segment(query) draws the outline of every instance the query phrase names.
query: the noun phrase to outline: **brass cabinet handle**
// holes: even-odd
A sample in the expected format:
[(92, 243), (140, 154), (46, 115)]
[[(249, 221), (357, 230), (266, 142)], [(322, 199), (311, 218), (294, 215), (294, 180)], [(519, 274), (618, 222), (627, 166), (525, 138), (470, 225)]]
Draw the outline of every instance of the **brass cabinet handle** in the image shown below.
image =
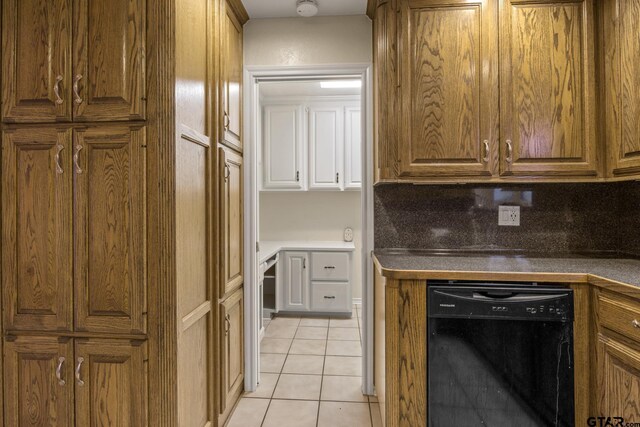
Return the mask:
[(56, 370), (56, 377), (60, 386), (65, 386), (66, 382), (62, 377), (61, 373), (62, 369), (62, 367), (65, 361), (65, 357), (59, 357), (58, 362), (58, 364)]
[(84, 361), (84, 357), (78, 357), (77, 360), (77, 365), (75, 371), (75, 375), (77, 382), (78, 386), (82, 386), (86, 383), (81, 379), (81, 368)]
[(506, 160), (508, 163), (512, 163), (513, 161), (513, 147), (511, 139), (506, 141), (507, 149), (507, 155)]
[(228, 313), (225, 317), (225, 335), (228, 335), (231, 329), (230, 315)]
[(230, 176), (231, 170), (230, 172), (230, 167), (228, 163), (225, 163), (224, 169), (225, 167), (225, 172), (224, 176), (225, 182), (227, 182)]
[(640, 329), (640, 322), (637, 320), (635, 318), (632, 322), (632, 325), (636, 328)]
[(53, 88), (56, 99), (55, 102), (56, 105), (61, 105), (65, 101), (61, 98), (60, 93), (60, 84), (63, 80), (63, 76), (59, 74), (56, 78), (56, 80)]
[(230, 117), (229, 115), (225, 110), (224, 115), (224, 130), (227, 131), (229, 130), (230, 122)]
[(60, 154), (61, 152), (64, 148), (64, 146), (60, 144), (59, 143), (56, 147), (55, 161), (56, 171), (59, 174), (63, 174), (64, 170), (63, 172), (62, 166), (60, 160)]
[(484, 163), (488, 163), (489, 161), (489, 150), (490, 152), (489, 142), (488, 140), (484, 140), (483, 142), (484, 148), (484, 152), (485, 152), (484, 156), (482, 160)]
[(83, 147), (82, 145), (78, 144), (77, 146), (76, 144), (75, 152), (73, 158), (74, 163), (76, 172), (77, 174), (81, 174), (84, 172), (83, 171), (79, 164), (79, 154)]
[(75, 103), (79, 105), (83, 102), (83, 99), (80, 97), (79, 92), (79, 84), (80, 80), (84, 77), (80, 74), (77, 74), (74, 80), (73, 89), (75, 97)]

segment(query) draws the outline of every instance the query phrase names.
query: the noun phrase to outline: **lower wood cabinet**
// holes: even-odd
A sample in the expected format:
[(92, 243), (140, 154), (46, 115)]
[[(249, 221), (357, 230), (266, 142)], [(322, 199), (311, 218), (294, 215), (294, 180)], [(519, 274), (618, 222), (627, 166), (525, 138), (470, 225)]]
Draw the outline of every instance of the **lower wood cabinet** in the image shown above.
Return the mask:
[(5, 403), (4, 426), (147, 426), (147, 385), (146, 344), (141, 341), (94, 339), (73, 339), (61, 337), (45, 337), (22, 336), (6, 338), (4, 344), (4, 389)]
[(244, 288), (237, 290), (222, 303), (220, 309), (221, 340), (220, 347), (221, 388), (220, 393), (220, 409), (221, 417), (219, 425), (223, 425), (243, 389), (244, 371), (244, 297)]

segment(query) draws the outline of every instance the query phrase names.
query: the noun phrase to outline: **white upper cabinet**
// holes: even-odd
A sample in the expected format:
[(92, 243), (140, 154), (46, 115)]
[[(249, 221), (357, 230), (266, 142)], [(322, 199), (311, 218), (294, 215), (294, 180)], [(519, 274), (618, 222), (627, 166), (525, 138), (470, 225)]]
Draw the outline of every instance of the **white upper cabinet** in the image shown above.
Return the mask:
[(302, 105), (268, 105), (264, 107), (263, 146), (263, 162), (262, 166), (263, 180), (263, 190), (304, 190), (304, 184), (305, 180), (303, 164), (304, 154), (304, 148), (303, 109)]
[(362, 156), (361, 152), (362, 140), (362, 132), (361, 111), (360, 107), (345, 107), (345, 166), (344, 189), (360, 189), (362, 185)]
[(312, 105), (308, 107), (309, 139), (309, 189), (318, 189), (340, 190), (344, 181), (343, 162), (344, 133), (343, 114), (344, 108), (340, 106), (323, 104), (324, 105)]

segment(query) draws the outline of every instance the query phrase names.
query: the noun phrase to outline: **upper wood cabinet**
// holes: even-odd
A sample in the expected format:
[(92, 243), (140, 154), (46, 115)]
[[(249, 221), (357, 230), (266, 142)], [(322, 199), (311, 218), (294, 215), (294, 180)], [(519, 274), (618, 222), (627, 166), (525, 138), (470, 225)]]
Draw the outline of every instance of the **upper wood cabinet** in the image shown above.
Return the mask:
[(2, 119), (6, 122), (48, 123), (58, 121), (116, 121), (145, 119), (145, 82), (146, 6), (144, 0), (7, 0), (3, 5), (3, 77)]
[(97, 332), (145, 333), (146, 293), (146, 165), (145, 132), (143, 127), (115, 127), (79, 129), (75, 133), (74, 141), (75, 205), (75, 298), (77, 330)]
[(3, 134), (2, 181), (2, 292), (4, 303), (4, 328), (8, 330), (26, 330), (71, 331), (73, 326), (72, 237), (72, 130), (39, 129), (5, 130)]
[(74, 387), (73, 372), (74, 366), (72, 341), (60, 342), (57, 337), (22, 337), (4, 341), (4, 426), (26, 427), (35, 426), (68, 427), (74, 426)]
[(303, 190), (305, 179), (303, 163), (304, 159), (304, 130), (303, 107), (298, 104), (290, 105), (264, 105), (263, 125), (262, 166), (262, 190)]
[[(497, 126), (498, 106), (497, 75), (498, 54), (497, 15), (497, 2), (493, 0), (466, 1), (461, 0), (434, 1), (430, 0), (400, 0), (400, 52), (399, 75), (401, 111), (398, 172), (400, 177), (448, 177), (465, 176), (474, 177), (491, 176), (494, 167), (496, 147), (498, 141)], [(398, 116), (392, 111), (387, 119)]]
[(572, 176), (595, 177), (599, 171), (598, 148), (596, 130), (594, 27), (594, 0), (578, 0), (570, 2), (518, 0), (504, 0), (500, 17), (501, 72), (500, 76), (501, 100), (500, 105), (501, 121), (500, 171), (502, 175), (559, 176)]
[(220, 367), (221, 371), (222, 387), (220, 395), (221, 404), (220, 409), (220, 413), (224, 415), (228, 415), (233, 407), (237, 398), (243, 387), (244, 371), (244, 312), (243, 297), (244, 289), (238, 289), (221, 304), (220, 315), (220, 325), (222, 326), (220, 351), (221, 359)]
[(219, 195), (220, 245), (221, 243), (220, 254), (221, 260), (219, 297), (227, 295), (243, 284), (244, 263), (243, 226), (243, 160), (241, 156), (228, 148), (219, 148)]
[(640, 43), (640, 0), (607, 0), (602, 2), (604, 13), (604, 38), (605, 78), (604, 85), (606, 93), (604, 105), (606, 110), (606, 137), (608, 152), (608, 171), (611, 176), (618, 177), (633, 175), (637, 177), (640, 173), (640, 89)]
[(327, 104), (329, 105), (312, 105), (308, 107), (309, 159), (309, 189), (319, 189), (340, 190), (344, 177), (342, 164), (343, 158), (344, 136), (344, 108), (340, 106)]
[(243, 33), (242, 26), (247, 19), (231, 2), (222, 0), (223, 8), (221, 27), (222, 35), (221, 57), (222, 111), (222, 122), (221, 143), (239, 151), (243, 150), (242, 131), (243, 122), (242, 117), (242, 90), (243, 68)]

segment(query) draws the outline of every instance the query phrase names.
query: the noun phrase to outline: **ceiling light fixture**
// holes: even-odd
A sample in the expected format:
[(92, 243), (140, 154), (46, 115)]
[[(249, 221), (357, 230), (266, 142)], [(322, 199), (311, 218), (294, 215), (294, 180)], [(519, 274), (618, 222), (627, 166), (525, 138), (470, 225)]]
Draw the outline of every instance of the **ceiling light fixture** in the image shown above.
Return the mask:
[(362, 84), (362, 80), (332, 80), (330, 81), (322, 81), (320, 84), (322, 89), (336, 89), (357, 88), (361, 88)]
[(317, 0), (297, 0), (297, 12), (299, 16), (306, 17), (310, 17), (314, 16), (318, 13), (318, 9), (319, 9)]

